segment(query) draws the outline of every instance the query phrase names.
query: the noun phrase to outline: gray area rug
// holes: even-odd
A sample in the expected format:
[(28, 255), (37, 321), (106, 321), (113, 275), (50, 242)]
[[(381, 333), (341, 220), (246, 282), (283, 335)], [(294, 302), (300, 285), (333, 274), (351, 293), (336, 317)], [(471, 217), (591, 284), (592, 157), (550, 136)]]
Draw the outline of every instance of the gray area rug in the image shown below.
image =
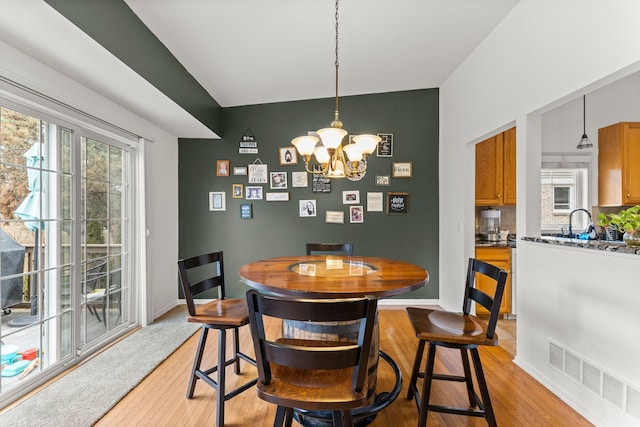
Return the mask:
[(78, 427), (91, 426), (113, 407), (162, 362), (198, 330), (200, 325), (186, 322), (186, 306), (180, 306), (158, 319), (150, 326), (140, 329), (96, 356), (39, 392), (9, 410), (0, 416), (2, 426), (28, 427), (69, 426)]

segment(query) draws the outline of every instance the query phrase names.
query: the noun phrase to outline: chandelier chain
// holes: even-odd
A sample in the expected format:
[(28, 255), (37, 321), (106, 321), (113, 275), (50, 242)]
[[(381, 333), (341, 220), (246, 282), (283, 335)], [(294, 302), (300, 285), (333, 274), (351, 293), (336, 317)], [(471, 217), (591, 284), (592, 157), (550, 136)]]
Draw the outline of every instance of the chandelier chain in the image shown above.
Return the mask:
[(335, 7), (335, 43), (336, 41), (335, 48), (335, 89), (336, 91), (335, 104), (336, 118), (339, 110), (338, 105), (338, 84), (339, 54), (339, 50), (338, 46), (339, 38), (339, 0), (336, 0)]

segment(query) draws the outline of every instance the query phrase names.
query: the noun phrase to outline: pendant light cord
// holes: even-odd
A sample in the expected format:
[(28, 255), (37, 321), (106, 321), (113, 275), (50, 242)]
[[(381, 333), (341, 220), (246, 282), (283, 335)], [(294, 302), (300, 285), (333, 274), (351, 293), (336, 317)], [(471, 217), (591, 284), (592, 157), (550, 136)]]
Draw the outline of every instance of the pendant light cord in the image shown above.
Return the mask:
[(587, 136), (586, 135), (586, 95), (587, 94), (583, 95), (583, 135)]

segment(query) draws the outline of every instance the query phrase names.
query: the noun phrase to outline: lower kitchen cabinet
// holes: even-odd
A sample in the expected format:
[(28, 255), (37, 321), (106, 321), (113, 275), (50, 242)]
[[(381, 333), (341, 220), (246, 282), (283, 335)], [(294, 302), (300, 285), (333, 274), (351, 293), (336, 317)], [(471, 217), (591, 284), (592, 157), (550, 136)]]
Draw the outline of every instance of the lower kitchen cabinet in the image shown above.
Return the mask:
[[(508, 274), (505, 289), (501, 303), (500, 310), (500, 314), (508, 314), (512, 312), (511, 302), (512, 298), (511, 275), (511, 248), (505, 247), (477, 247), (475, 251), (476, 258), (505, 270)], [(481, 275), (476, 275), (476, 287), (491, 296), (495, 293), (495, 282)], [(476, 305), (476, 314), (489, 314), (487, 310), (480, 305)]]

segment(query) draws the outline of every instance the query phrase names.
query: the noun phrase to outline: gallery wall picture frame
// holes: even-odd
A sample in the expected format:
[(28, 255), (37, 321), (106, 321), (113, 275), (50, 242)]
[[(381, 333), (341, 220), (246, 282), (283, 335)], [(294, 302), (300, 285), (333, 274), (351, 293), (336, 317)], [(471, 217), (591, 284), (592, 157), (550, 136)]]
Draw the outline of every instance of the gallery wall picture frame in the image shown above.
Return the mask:
[(367, 212), (384, 212), (384, 196), (383, 192), (367, 192)]
[(209, 192), (209, 211), (226, 211), (226, 201), (225, 192)]
[(292, 187), (298, 187), (302, 188), (304, 187), (308, 187), (308, 173), (305, 171), (295, 171), (291, 173), (292, 175), (291, 179), (292, 183)]
[(363, 223), (364, 221), (364, 210), (363, 206), (359, 205), (357, 206), (350, 206), (350, 223)]
[(247, 174), (247, 167), (233, 167), (233, 174), (236, 176), (246, 176)]
[(325, 214), (325, 222), (328, 223), (334, 223), (343, 224), (344, 222), (344, 212), (342, 211), (331, 211), (327, 210)]
[(232, 198), (242, 198), (243, 196), (243, 184), (233, 184), (232, 187)]
[(230, 161), (228, 160), (217, 160), (216, 165), (216, 176), (229, 176), (230, 172)]
[(408, 214), (409, 194), (408, 192), (388, 192), (387, 195), (386, 209), (386, 213), (392, 215), (404, 215)]
[(378, 143), (376, 153), (377, 157), (393, 157), (393, 134), (383, 133), (379, 133), (377, 134), (382, 140)]
[(412, 162), (411, 161), (407, 162), (392, 162), (392, 178), (412, 178)]
[(266, 164), (262, 164), (255, 163), (248, 165), (248, 182), (251, 184), (266, 184), (268, 181), (268, 169)]
[(376, 175), (375, 178), (375, 186), (390, 186), (391, 180), (391, 179), (390, 175)]
[(317, 216), (316, 200), (299, 200), (299, 217), (313, 217)]
[(293, 146), (288, 146), (286, 147), (279, 147), (279, 163), (282, 167), (282, 165), (298, 165), (298, 157), (296, 148)]
[(289, 201), (289, 192), (266, 192), (265, 195), (265, 200), (269, 202), (285, 202)]
[(246, 186), (245, 191), (245, 199), (248, 200), (262, 200), (263, 198), (263, 187), (261, 186)]
[(282, 171), (278, 171), (269, 173), (270, 177), (270, 189), (287, 189), (287, 173)]
[(244, 203), (240, 205), (240, 218), (243, 219), (252, 219), (253, 215), (252, 210), (252, 204), (250, 203)]
[(360, 203), (359, 190), (346, 190), (342, 192), (343, 200), (343, 204), (356, 204)]

